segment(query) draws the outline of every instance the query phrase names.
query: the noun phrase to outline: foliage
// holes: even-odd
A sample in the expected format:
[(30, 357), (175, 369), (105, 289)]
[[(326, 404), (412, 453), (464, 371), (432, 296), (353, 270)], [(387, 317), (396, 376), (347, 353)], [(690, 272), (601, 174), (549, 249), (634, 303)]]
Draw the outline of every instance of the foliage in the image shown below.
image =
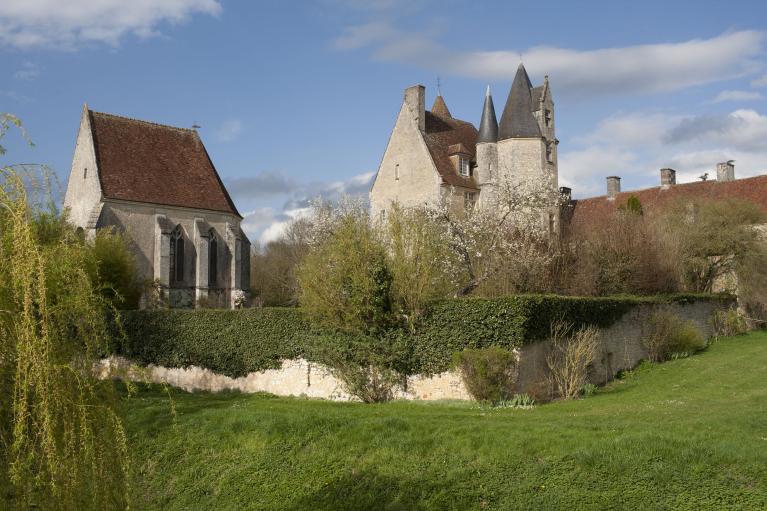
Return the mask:
[(592, 383), (586, 383), (581, 390), (581, 392), (583, 396), (588, 397), (592, 396), (596, 394), (599, 388), (598, 386)]
[(643, 334), (643, 345), (647, 351), (650, 360), (656, 362), (662, 362), (674, 356), (683, 356), (691, 354), (704, 348), (706, 343), (702, 335), (693, 322), (682, 318), (668, 310), (655, 312), (649, 319), (646, 330)]
[(480, 402), (495, 404), (507, 400), (511, 395), (515, 380), (515, 369), (517, 360), (514, 352), (498, 347), (490, 347), (478, 349), (465, 349), (453, 354), (453, 363), (458, 370), (467, 389), (474, 399)]
[(92, 263), (88, 269), (91, 281), (98, 284), (102, 296), (117, 309), (137, 309), (142, 292), (146, 286), (138, 279), (134, 254), (129, 247), (129, 241), (126, 235), (115, 229), (101, 229), (97, 232), (91, 248), (93, 254)]
[(308, 317), (319, 326), (357, 334), (377, 335), (392, 323), (392, 299), (391, 295), (392, 277), (387, 264), (385, 249), (375, 234), (363, 205), (354, 203), (345, 208), (333, 209), (329, 217), (319, 224), (313, 247), (303, 260), (298, 269), (298, 278), (301, 289), (300, 302)]
[(44, 182), (31, 174), (23, 176), (6, 166), (0, 172), (0, 381), (4, 390), (0, 397), (0, 490), (4, 507), (51, 509), (111, 509), (127, 507), (127, 441), (116, 407), (112, 381), (97, 381), (91, 373), (95, 357), (107, 349), (108, 333), (103, 311), (108, 305), (98, 294), (85, 270), (92, 262), (93, 252), (68, 230), (59, 229), (63, 222), (53, 210), (37, 211), (35, 194), (49, 195)]
[(398, 309), (402, 311), (412, 331), (428, 302), (449, 296), (455, 288), (454, 277), (450, 270), (454, 265), (454, 255), (444, 242), (444, 234), (440, 226), (433, 221), (428, 211), (420, 208), (403, 208), (395, 203), (380, 228), (382, 232), (381, 237), (385, 246), (392, 275), (392, 293)]
[[(127, 338), (120, 350), (122, 354), (144, 365), (153, 364), (169, 367), (200, 366), (231, 377), (244, 376), (250, 372), (279, 367), (282, 360), (302, 357), (315, 362), (322, 362), (323, 356), (330, 357), (335, 349), (343, 351), (351, 340), (371, 337), (358, 334), (350, 335), (336, 330), (316, 328), (307, 318), (302, 308), (265, 308), (237, 310), (173, 310), (163, 309), (121, 312), (121, 319)], [(387, 366), (402, 374), (437, 374), (451, 367), (453, 353), (468, 348), (500, 347), (511, 350), (548, 337), (551, 323), (563, 317), (573, 322), (576, 328), (590, 324), (607, 327), (637, 305), (663, 303), (687, 303), (699, 300), (721, 300), (727, 304), (730, 297), (714, 295), (680, 295), (664, 297), (566, 297), (550, 295), (520, 295), (499, 299), (449, 299), (432, 302), (426, 307), (413, 332), (396, 326), (376, 336), (382, 360), (388, 360)], [(317, 344), (320, 337), (325, 344), (335, 343), (338, 347), (323, 351)]]
[(312, 225), (307, 219), (299, 218), (289, 224), (284, 235), (280, 238), (267, 244), (260, 252), (255, 246), (251, 258), (251, 291), (256, 302), (263, 306), (297, 306), (300, 291), (296, 273), (297, 266), (301, 262), (309, 247), (309, 238)]
[(511, 399), (501, 402), (496, 405), (497, 408), (510, 408), (529, 409), (535, 407), (535, 401), (532, 397), (525, 393), (521, 394), (514, 394)]
[(732, 339), (723, 339), (699, 356), (645, 367), (629, 380), (616, 381), (599, 390), (598, 398), (555, 402), (526, 410), (479, 407), (471, 402), (395, 402), (377, 406), (298, 398), (279, 398), (265, 394), (187, 392), (171, 389), (177, 412), (175, 418), (168, 409), (166, 391), (152, 386), (129, 401), (126, 421), (135, 461), (135, 509), (173, 511), (196, 509), (250, 509), (326, 511), (343, 509), (432, 510), (588, 510), (603, 509), (754, 510), (767, 508), (767, 466), (764, 461), (766, 392), (764, 370), (767, 365), (767, 332), (754, 332)]
[(588, 368), (597, 356), (600, 346), (600, 337), (598, 329), (593, 326), (584, 326), (577, 330), (573, 329), (573, 324), (562, 321), (552, 323), (550, 338), (550, 350), (546, 357), (546, 361), (554, 395), (566, 400), (577, 398), (588, 381)]
[(733, 199), (714, 201), (702, 201), (677, 204), (658, 218), (658, 229), (669, 260), (676, 261), (676, 272), (683, 289), (693, 292), (711, 292), (723, 287), (730, 291), (735, 291), (734, 285), (725, 283), (728, 277), (736, 274), (742, 276), (737, 285), (739, 294), (748, 300), (756, 299), (767, 303), (767, 296), (763, 296), (767, 287), (767, 248), (761, 239), (760, 231), (753, 226), (765, 223), (765, 214), (752, 202)]
[(744, 334), (749, 330), (748, 324), (746, 320), (736, 308), (729, 308), (728, 309), (715, 311), (711, 319), (712, 326), (715, 336), (730, 336)]

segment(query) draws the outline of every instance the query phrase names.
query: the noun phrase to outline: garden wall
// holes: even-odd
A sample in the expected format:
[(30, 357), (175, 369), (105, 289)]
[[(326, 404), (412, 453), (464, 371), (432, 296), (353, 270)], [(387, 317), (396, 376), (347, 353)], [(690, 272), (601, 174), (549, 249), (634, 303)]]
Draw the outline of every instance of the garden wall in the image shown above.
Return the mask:
[[(529, 394), (541, 401), (550, 397), (545, 358), (550, 343), (544, 338), (552, 320), (564, 318), (577, 324), (595, 324), (601, 329), (602, 351), (591, 367), (590, 378), (593, 383), (605, 383), (621, 370), (632, 368), (647, 355), (641, 344), (642, 330), (651, 315), (660, 308), (667, 308), (682, 317), (694, 321), (706, 338), (711, 334), (710, 316), (716, 309), (732, 307), (733, 299), (723, 296), (685, 296), (656, 298), (582, 298), (539, 296), (522, 296), (493, 300), (448, 300), (434, 304), (426, 314), (415, 336), (406, 335), (414, 354), (407, 383), (396, 395), (403, 399), (470, 399), (458, 375), (449, 369), (450, 354), (463, 348), (497, 345), (516, 350), (520, 359), (517, 392)], [(312, 359), (311, 344), (324, 334), (313, 330), (298, 309), (254, 309), (242, 311), (140, 311), (123, 314), (123, 322), (127, 340), (118, 351), (122, 356), (102, 361), (102, 375), (119, 374), (132, 379), (168, 384), (188, 390), (222, 391), (227, 389), (342, 400), (350, 399), (340, 383), (320, 360)]]

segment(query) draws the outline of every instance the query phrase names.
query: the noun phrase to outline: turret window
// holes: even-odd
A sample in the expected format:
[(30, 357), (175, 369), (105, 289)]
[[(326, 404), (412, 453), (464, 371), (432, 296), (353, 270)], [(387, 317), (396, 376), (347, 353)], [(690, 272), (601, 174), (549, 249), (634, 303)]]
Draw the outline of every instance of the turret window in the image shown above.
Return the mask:
[(473, 209), (476, 202), (476, 192), (464, 192), (464, 208), (469, 211)]
[(552, 144), (548, 143), (546, 145), (546, 159), (548, 163), (553, 163), (553, 157)]
[(550, 110), (544, 108), (544, 112), (545, 124), (547, 127), (551, 127), (552, 123), (552, 114)]

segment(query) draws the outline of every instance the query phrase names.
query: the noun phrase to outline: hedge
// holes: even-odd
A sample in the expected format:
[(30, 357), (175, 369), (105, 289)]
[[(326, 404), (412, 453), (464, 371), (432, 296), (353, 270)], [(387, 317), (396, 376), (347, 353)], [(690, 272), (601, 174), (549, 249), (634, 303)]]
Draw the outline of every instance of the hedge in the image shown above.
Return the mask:
[[(173, 310), (125, 311), (121, 315), (126, 340), (118, 344), (117, 352), (138, 363), (172, 367), (199, 366), (234, 377), (246, 375), (250, 372), (279, 367), (282, 360), (303, 357), (314, 362), (323, 362), (312, 348), (318, 342), (348, 342), (343, 334), (317, 330), (311, 326), (299, 308), (257, 308), (241, 310)], [(389, 332), (386, 343), (397, 337), (399, 347), (406, 346), (408, 373), (434, 374), (449, 369), (453, 353), (468, 348), (495, 346), (512, 349), (546, 338), (553, 320), (562, 319), (578, 325), (589, 324), (606, 327), (612, 324), (633, 308), (641, 304), (686, 303), (703, 300), (732, 300), (731, 296), (707, 294), (642, 297), (627, 296), (609, 297), (568, 297), (549, 295), (520, 295), (497, 299), (448, 299), (430, 304), (417, 326), (415, 335), (402, 330)]]

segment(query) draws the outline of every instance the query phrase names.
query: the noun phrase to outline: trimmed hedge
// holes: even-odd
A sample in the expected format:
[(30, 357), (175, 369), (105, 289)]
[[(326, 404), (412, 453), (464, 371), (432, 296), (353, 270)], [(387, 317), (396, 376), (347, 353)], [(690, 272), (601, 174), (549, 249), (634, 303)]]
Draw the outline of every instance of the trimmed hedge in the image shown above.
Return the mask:
[[(115, 351), (143, 365), (153, 364), (169, 367), (201, 366), (218, 373), (236, 377), (260, 370), (280, 367), (281, 360), (302, 357), (315, 362), (323, 362), (320, 350), (312, 349), (319, 342), (349, 342), (343, 334), (317, 330), (311, 326), (299, 308), (258, 308), (241, 310), (173, 310), (127, 311), (120, 313), (127, 339)], [(730, 301), (732, 297), (725, 295), (677, 295), (653, 297), (568, 297), (549, 295), (520, 295), (497, 299), (453, 299), (434, 302), (430, 305), (418, 324), (416, 333), (412, 335), (403, 330), (390, 332), (386, 341), (409, 360), (397, 365), (408, 368), (408, 373), (435, 374), (450, 368), (453, 353), (464, 349), (494, 346), (511, 349), (545, 338), (553, 321), (563, 319), (574, 323), (576, 327), (586, 324), (608, 327), (637, 305), (668, 303), (690, 303), (701, 300)]]

